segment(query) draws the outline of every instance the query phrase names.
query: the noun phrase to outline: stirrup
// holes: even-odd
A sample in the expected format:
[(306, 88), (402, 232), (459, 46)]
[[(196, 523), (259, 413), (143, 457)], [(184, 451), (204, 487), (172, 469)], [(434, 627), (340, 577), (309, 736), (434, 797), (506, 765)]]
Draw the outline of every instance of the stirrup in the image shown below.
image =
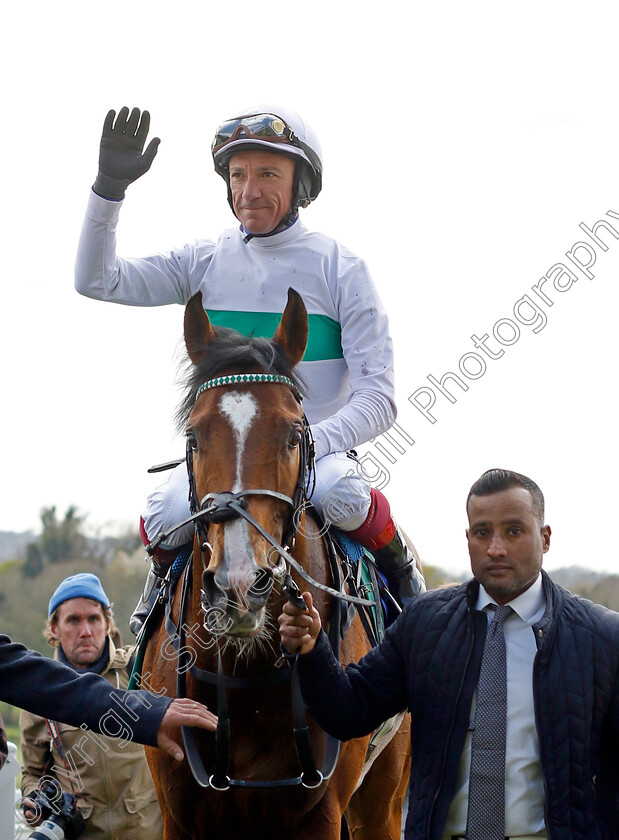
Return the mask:
[[(137, 604), (129, 620), (129, 625), (130, 629), (135, 636), (138, 636), (141, 629), (152, 609), (156, 601), (162, 578), (154, 572), (151, 567), (148, 572), (143, 591)], [(162, 571), (159, 567), (158, 571)]]

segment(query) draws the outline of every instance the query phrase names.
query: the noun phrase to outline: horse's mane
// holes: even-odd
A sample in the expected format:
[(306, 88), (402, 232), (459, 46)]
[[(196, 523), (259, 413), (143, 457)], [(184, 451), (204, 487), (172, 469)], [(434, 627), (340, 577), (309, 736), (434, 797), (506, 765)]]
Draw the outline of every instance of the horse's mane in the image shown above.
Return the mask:
[(225, 327), (214, 327), (217, 338), (216, 342), (205, 347), (206, 351), (202, 360), (196, 365), (187, 358), (180, 384), (185, 390), (185, 395), (176, 413), (175, 417), (179, 430), (183, 431), (195, 402), (197, 390), (205, 382), (224, 374), (252, 372), (274, 373), (288, 377), (294, 382), (302, 393), (306, 393), (306, 387), (301, 377), (293, 372), (280, 345), (270, 339), (244, 336), (236, 331)]

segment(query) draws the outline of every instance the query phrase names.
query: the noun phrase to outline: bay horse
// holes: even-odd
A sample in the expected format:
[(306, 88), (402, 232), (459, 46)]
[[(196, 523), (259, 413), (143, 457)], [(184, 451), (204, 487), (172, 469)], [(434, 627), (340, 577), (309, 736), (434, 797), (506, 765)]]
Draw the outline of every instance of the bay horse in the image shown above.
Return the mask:
[(172, 696), (183, 695), (201, 701), (220, 716), (217, 734), (183, 729), (186, 758), (180, 765), (159, 749), (146, 749), (164, 820), (164, 840), (219, 840), (244, 837), (260, 840), (336, 840), (340, 838), (342, 815), (354, 840), (398, 840), (410, 759), (409, 716), (403, 715), (393, 725), (387, 742), (367, 770), (368, 737), (337, 744), (304, 714), (294, 670), (284, 663), (280, 647), (277, 620), (286, 597), (299, 599), (299, 584), (310, 591), (344, 663), (358, 660), (371, 646), (357, 611), (340, 644), (341, 584), (334, 580), (320, 526), (306, 513), (306, 485), (312, 462), (311, 440), (301, 404), (301, 387), (292, 370), (303, 356), (308, 336), (308, 315), (300, 295), (290, 288), (286, 307), (272, 340), (247, 338), (230, 330), (213, 329), (198, 292), (185, 307), (184, 334), (190, 366), (179, 418), (185, 425), (192, 517), (196, 526), (193, 554), (182, 581), (175, 587), (145, 651), (143, 669), (152, 690)]

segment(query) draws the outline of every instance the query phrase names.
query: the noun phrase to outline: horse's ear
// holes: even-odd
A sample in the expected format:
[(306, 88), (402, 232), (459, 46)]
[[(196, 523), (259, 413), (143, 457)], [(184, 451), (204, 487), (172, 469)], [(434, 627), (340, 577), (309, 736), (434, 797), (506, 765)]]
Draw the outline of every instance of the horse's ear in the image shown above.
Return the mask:
[(306, 348), (308, 337), (308, 319), (306, 307), (301, 296), (293, 288), (289, 288), (287, 304), (282, 315), (282, 319), (272, 339), (283, 348), (283, 350), (292, 369), (301, 361)]
[(191, 361), (196, 364), (203, 358), (207, 351), (209, 345), (215, 342), (217, 336), (202, 305), (202, 294), (200, 291), (191, 297), (186, 306), (184, 318), (184, 332), (186, 348)]

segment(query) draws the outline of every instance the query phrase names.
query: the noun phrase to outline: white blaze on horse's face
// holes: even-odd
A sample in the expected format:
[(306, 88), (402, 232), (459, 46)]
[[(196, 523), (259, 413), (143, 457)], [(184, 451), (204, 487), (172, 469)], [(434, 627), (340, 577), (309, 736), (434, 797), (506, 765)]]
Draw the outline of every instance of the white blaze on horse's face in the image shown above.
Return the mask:
[(239, 492), (242, 488), (242, 470), (243, 456), (247, 439), (253, 420), (259, 413), (258, 403), (250, 393), (234, 391), (224, 394), (221, 398), (219, 404), (220, 411), (229, 421), (232, 427), (236, 442), (236, 480), (232, 492)]
[[(259, 617), (248, 612), (244, 593), (253, 583), (255, 575), (254, 552), (249, 533), (249, 527), (245, 519), (236, 519), (226, 523), (224, 541), (228, 583), (231, 590), (236, 593), (237, 611), (248, 623), (260, 623)], [(257, 400), (248, 392), (233, 391), (224, 394), (219, 401), (219, 412), (226, 417), (232, 428), (236, 445), (236, 473), (232, 492), (238, 492), (243, 489), (243, 462), (248, 436), (254, 420), (260, 414)]]

